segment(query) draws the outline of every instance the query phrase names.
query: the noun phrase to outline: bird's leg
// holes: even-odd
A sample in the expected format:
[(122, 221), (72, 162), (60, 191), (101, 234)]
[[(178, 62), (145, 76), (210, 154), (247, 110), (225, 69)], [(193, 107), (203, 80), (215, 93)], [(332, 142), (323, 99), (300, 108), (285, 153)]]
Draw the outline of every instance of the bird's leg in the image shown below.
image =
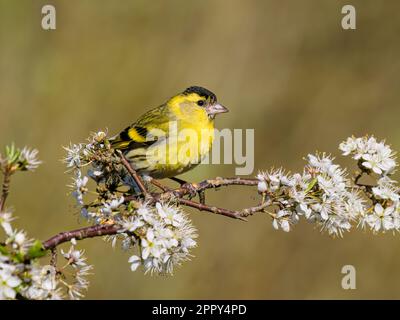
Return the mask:
[(175, 177), (173, 177), (169, 178), (169, 179), (174, 181), (178, 183), (182, 186), (185, 184), (189, 183), (188, 182), (179, 178)]
[(201, 204), (205, 204), (205, 190), (199, 191), (193, 186), (193, 184), (179, 178), (175, 177), (171, 177), (170, 179), (180, 184), (181, 187), (189, 191), (189, 197), (192, 198), (198, 194), (199, 196), (199, 200)]
[(170, 179), (180, 184), (181, 188), (182, 188), (188, 191), (189, 193), (189, 197), (191, 198), (197, 195), (197, 189), (190, 183), (186, 181), (176, 177), (171, 177)]
[(200, 191), (198, 192), (199, 198), (199, 202), (204, 205), (205, 205), (206, 200), (205, 197), (205, 190)]

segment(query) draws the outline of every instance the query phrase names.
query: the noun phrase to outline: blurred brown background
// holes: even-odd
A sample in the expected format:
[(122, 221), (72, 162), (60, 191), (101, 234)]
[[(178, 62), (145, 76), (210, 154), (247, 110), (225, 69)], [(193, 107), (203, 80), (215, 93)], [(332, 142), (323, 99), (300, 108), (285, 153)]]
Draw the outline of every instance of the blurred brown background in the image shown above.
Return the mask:
[[(84, 140), (90, 131), (108, 128), (113, 134), (135, 120), (140, 114), (190, 85), (202, 85), (214, 91), (231, 112), (216, 121), (219, 128), (255, 128), (256, 170), (281, 165), (291, 170), (302, 170), (303, 156), (318, 149), (339, 155), (336, 145), (349, 135), (371, 133), (388, 140), (396, 150), (400, 150), (400, 130), (397, 125), (400, 112), (400, 41), (399, 1), (351, 1), (357, 11), (357, 31), (344, 31), (341, 27), (341, 7), (349, 1), (210, 1), (156, 1), (134, 0), (120, 2), (78, 1), (0, 1), (0, 147), (12, 141), (19, 146), (27, 145), (38, 148), (44, 164), (35, 172), (14, 176), (9, 203), (16, 208), (16, 225), (27, 230), (32, 237), (44, 238), (79, 226), (66, 186), (70, 181), (60, 160), (64, 154), (61, 145)], [(200, 233), (199, 247), (194, 250), (195, 258), (178, 269), (174, 277), (145, 276), (140, 272), (131, 273), (127, 260), (130, 255), (98, 239), (79, 242), (95, 269), (87, 299), (192, 298), (301, 298), (400, 298), (400, 235), (389, 234), (376, 236), (361, 231), (345, 234), (344, 239), (332, 239), (306, 223), (299, 224), (288, 234), (273, 229), (268, 218), (257, 216), (244, 223), (205, 213), (189, 211)], [(207, 194), (210, 202), (236, 208), (251, 200), (251, 194), (235, 188)], [(201, 166), (184, 177), (193, 181), (215, 176), (233, 176), (234, 166)], [(41, 6), (52, 3), (57, 8), (57, 31), (41, 30)], [(341, 267), (350, 263), (357, 268), (357, 290), (344, 291), (341, 287)], [(339, 156), (340, 164), (351, 164)]]

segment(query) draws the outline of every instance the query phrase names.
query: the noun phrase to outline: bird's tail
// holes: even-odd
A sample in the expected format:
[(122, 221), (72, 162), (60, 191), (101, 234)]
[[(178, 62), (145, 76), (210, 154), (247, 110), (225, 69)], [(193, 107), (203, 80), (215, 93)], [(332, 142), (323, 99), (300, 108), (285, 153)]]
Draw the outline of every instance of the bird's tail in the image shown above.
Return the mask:
[(124, 176), (123, 181), (124, 184), (129, 187), (133, 195), (139, 195), (141, 192), (141, 190), (134, 179), (131, 177), (132, 176), (128, 174)]

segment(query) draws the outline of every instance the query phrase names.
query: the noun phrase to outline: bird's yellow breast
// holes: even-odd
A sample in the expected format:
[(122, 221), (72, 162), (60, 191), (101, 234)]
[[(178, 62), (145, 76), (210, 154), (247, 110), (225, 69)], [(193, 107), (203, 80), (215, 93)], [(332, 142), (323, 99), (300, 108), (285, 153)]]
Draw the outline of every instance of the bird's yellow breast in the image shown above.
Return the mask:
[[(178, 96), (169, 101), (169, 111), (174, 115), (168, 126), (167, 138), (156, 143), (145, 149), (139, 149), (133, 150), (130, 156), (136, 159), (133, 163), (134, 168), (141, 173), (148, 174), (155, 178), (162, 178), (171, 177), (187, 171), (199, 164), (202, 160), (211, 150), (214, 137), (214, 121), (210, 119), (204, 109), (191, 103), (187, 100), (181, 101)], [(145, 152), (145, 156), (138, 156), (143, 154)]]
[(187, 171), (199, 164), (206, 155), (210, 152), (214, 137), (214, 122), (208, 116), (205, 110), (192, 104), (188, 104), (183, 102), (171, 104), (171, 110), (176, 116), (176, 132), (169, 132), (168, 146), (165, 150), (160, 150), (161, 160), (157, 166), (157, 170), (163, 171), (166, 176), (173, 176)]

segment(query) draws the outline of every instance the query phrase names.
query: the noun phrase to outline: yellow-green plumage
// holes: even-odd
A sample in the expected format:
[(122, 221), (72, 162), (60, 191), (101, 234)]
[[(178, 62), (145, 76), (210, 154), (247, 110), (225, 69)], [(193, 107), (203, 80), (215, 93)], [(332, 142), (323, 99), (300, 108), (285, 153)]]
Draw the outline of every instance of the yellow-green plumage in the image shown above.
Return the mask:
[(211, 149), (214, 136), (214, 118), (216, 113), (227, 112), (227, 109), (218, 104), (215, 95), (206, 89), (199, 87), (190, 87), (183, 92), (171, 98), (164, 104), (143, 114), (138, 120), (111, 140), (112, 146), (116, 149), (122, 150), (134, 169), (140, 174), (150, 176), (154, 178), (169, 178), (188, 171), (201, 162)]

